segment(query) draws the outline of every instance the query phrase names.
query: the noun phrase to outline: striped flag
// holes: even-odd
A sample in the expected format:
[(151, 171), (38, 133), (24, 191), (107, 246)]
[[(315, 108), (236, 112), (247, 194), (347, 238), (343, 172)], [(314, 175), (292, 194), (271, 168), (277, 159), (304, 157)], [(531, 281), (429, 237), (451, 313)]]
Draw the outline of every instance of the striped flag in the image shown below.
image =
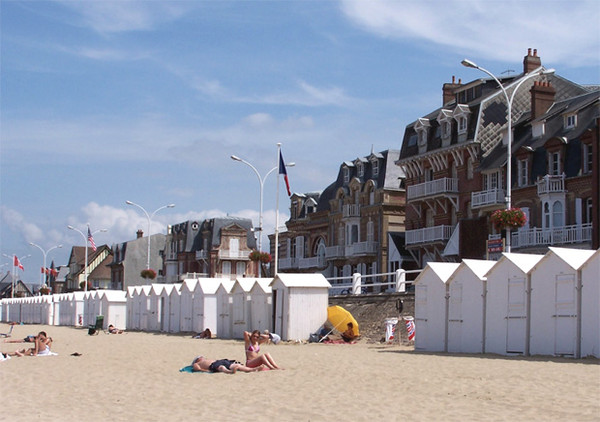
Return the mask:
[(280, 175), (284, 175), (284, 179), (286, 186), (288, 196), (291, 196), (291, 192), (290, 188), (289, 181), (285, 164), (281, 151), (279, 151), (279, 173)]
[(13, 265), (15, 267), (17, 267), (23, 271), (24, 271), (24, 267), (17, 256), (16, 255), (14, 256)]
[(88, 227), (88, 240), (93, 251), (96, 251), (97, 249), (91, 232), (89, 226)]
[(409, 341), (413, 341), (415, 338), (415, 334), (416, 328), (415, 323), (413, 318), (405, 318), (405, 322)]

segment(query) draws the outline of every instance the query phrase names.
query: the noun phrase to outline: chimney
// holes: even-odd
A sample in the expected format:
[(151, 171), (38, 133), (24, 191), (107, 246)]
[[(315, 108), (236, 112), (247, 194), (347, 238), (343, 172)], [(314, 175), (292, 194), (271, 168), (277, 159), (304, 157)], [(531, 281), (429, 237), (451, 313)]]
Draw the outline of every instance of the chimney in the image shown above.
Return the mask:
[(452, 82), (450, 83), (444, 83), (443, 86), (443, 105), (448, 103), (455, 99), (455, 90), (461, 86), (461, 80), (459, 79), (458, 83), (456, 83), (455, 76), (452, 76)]
[(556, 92), (549, 82), (539, 81), (534, 81), (534, 84), (530, 91), (531, 95), (531, 118), (535, 119), (547, 112), (550, 107), (554, 102)]
[(528, 48), (527, 54), (524, 58), (523, 63), (523, 73), (529, 73), (534, 70), (538, 68), (542, 65), (541, 62), (541, 58), (537, 56), (537, 49), (533, 49), (533, 55), (532, 53), (532, 49)]
[(137, 229), (139, 230), (136, 233), (136, 238), (138, 239), (143, 237), (143, 231), (141, 229)]

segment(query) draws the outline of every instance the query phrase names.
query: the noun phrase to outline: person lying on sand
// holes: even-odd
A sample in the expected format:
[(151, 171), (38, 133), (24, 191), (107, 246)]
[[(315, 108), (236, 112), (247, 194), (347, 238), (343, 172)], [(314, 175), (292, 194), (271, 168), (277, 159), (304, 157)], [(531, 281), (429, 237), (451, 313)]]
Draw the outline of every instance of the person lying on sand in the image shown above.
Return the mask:
[(214, 360), (208, 359), (203, 356), (197, 356), (192, 362), (192, 372), (221, 372), (230, 374), (234, 374), (238, 371), (245, 372), (254, 372), (260, 369), (258, 368), (250, 368), (236, 361), (227, 359)]
[(212, 334), (209, 328), (207, 328), (203, 331), (193, 336), (192, 338), (197, 339), (204, 339), (208, 338), (208, 339), (212, 338)]
[(35, 340), (36, 336), (34, 335), (29, 335), (21, 339), (5, 339), (4, 342), (7, 343), (22, 343), (24, 342), (29, 343), (33, 343)]
[(123, 332), (123, 330), (118, 329), (111, 324), (108, 327), (108, 332), (111, 334), (122, 334)]
[(41, 356), (50, 354), (50, 347), (52, 343), (52, 338), (47, 336), (46, 332), (40, 331), (36, 337), (35, 336), (34, 347), (27, 349), (18, 350), (13, 353), (9, 353), (9, 355), (14, 356)]

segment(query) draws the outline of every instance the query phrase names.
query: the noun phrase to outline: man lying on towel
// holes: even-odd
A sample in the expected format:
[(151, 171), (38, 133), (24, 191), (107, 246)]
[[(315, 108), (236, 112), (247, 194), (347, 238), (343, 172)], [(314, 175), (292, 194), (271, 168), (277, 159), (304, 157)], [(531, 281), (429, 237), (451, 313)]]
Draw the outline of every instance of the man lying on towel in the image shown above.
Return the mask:
[(227, 359), (213, 360), (208, 359), (203, 356), (197, 356), (192, 363), (192, 372), (221, 372), (230, 374), (234, 374), (238, 371), (245, 372), (254, 372), (260, 369), (260, 367), (254, 368), (250, 368), (236, 361)]

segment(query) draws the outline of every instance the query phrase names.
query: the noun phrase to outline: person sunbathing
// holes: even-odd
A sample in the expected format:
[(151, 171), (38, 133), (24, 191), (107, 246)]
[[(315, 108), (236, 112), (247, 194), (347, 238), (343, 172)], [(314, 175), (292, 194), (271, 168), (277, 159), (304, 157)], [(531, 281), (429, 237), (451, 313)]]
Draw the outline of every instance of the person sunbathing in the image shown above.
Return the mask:
[(47, 336), (46, 332), (40, 331), (35, 338), (34, 343), (34, 347), (27, 349), (18, 350), (8, 355), (15, 356), (40, 356), (49, 355), (51, 351), (50, 347), (52, 343), (52, 338)]
[(111, 334), (122, 334), (123, 332), (123, 330), (118, 329), (111, 324), (108, 327), (108, 332)]
[(261, 344), (268, 342), (270, 339), (269, 335), (265, 334), (261, 334), (259, 330), (255, 330), (251, 333), (245, 331), (244, 334), (245, 349), (246, 355), (246, 366), (252, 368), (256, 368), (263, 365), (269, 369), (281, 369), (275, 362), (269, 353), (259, 354)]
[(255, 372), (260, 368), (250, 368), (236, 361), (227, 359), (212, 360), (208, 359), (203, 356), (197, 356), (192, 362), (192, 372), (221, 372), (229, 374), (234, 374), (238, 371), (245, 372)]
[(351, 342), (357, 338), (358, 338), (358, 336), (354, 334), (353, 324), (354, 323), (350, 322), (347, 325), (347, 329), (341, 334), (341, 338), (346, 342)]
[(212, 334), (209, 328), (206, 328), (205, 330), (198, 334), (193, 336), (192, 338), (197, 339), (204, 339), (208, 338), (208, 339), (212, 338)]

